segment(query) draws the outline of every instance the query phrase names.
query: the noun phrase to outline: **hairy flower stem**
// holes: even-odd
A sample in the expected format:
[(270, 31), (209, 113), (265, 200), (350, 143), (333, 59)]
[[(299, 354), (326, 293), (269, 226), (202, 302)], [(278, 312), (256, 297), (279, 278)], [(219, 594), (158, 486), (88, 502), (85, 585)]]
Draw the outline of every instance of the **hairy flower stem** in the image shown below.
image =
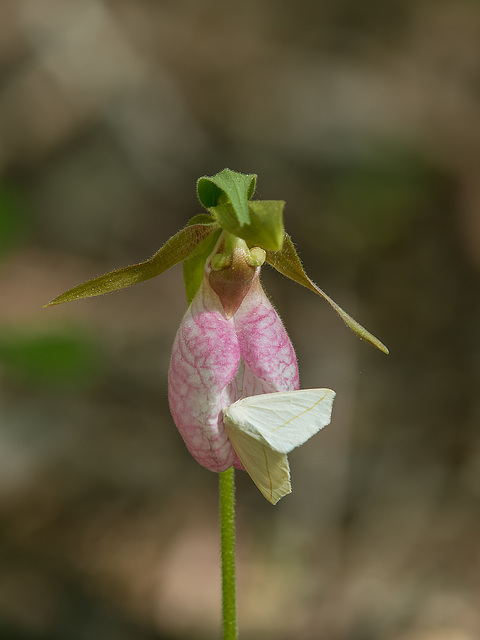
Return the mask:
[(220, 511), (221, 533), (221, 561), (222, 583), (222, 607), (223, 629), (223, 640), (237, 640), (238, 636), (236, 612), (236, 589), (235, 566), (235, 487), (234, 466), (219, 474)]

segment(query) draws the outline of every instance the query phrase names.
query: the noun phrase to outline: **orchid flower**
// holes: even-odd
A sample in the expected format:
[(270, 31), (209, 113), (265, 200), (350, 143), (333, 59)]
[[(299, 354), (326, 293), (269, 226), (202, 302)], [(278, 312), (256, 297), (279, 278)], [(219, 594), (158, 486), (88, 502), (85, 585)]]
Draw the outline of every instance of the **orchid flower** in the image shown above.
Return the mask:
[(259, 278), (261, 260), (265, 258), (265, 252), (250, 252), (245, 242), (232, 236), (226, 239), (235, 244), (232, 263), (225, 267), (215, 269), (215, 263), (219, 264), (218, 244), (226, 241), (223, 235), (217, 244), (212, 257), (207, 260), (202, 283), (182, 321), (174, 342), (168, 378), (169, 400), (173, 418), (190, 452), (197, 461), (211, 471), (222, 471), (232, 466), (243, 468), (224, 428), (222, 410), (242, 397), (279, 391), (291, 391), (299, 388), (297, 361), (293, 347), (279, 317), (263, 291)]
[[(200, 178), (197, 187), (200, 200), (209, 212), (195, 217), (148, 261), (111, 272), (73, 288), (51, 301), (51, 305), (114, 291), (158, 275), (178, 262), (183, 260), (185, 285), (190, 304), (175, 338), (169, 372), (169, 403), (175, 423), (193, 457), (207, 469), (220, 472), (233, 466), (240, 469), (246, 468), (264, 495), (273, 503), (290, 491), (288, 463), (285, 454), (328, 423), (334, 394), (331, 390), (323, 399), (323, 412), (315, 417), (316, 425), (305, 430), (299, 416), (307, 413), (314, 420), (313, 406), (317, 406), (317, 396), (294, 396), (307, 404), (299, 405), (298, 430), (305, 436), (289, 437), (287, 442), (277, 442), (250, 422), (250, 427), (237, 427), (230, 412), (230, 433), (225, 428), (225, 411), (243, 399), (261, 394), (282, 393), (298, 390), (298, 370), (294, 349), (279, 317), (263, 291), (259, 277), (261, 265), (267, 262), (282, 273), (325, 298), (348, 325), (361, 337), (387, 353), (386, 347), (345, 312), (308, 278), (282, 222), (283, 201), (251, 201), (256, 179), (254, 174), (238, 174), (227, 169), (214, 176)], [(245, 431), (251, 439), (247, 446), (258, 459), (265, 456), (267, 482), (258, 477), (258, 463), (252, 470), (246, 460), (246, 454), (240, 455), (242, 433), (233, 444), (234, 426)], [(275, 468), (284, 470), (280, 475), (272, 468), (274, 451), (282, 457), (275, 457)], [(273, 477), (277, 478), (278, 487), (264, 488), (265, 482), (271, 486)], [(254, 441), (261, 442), (263, 448), (260, 454)], [(268, 420), (274, 425), (274, 406)], [(284, 402), (291, 404), (293, 396), (288, 396)]]
[[(202, 283), (182, 321), (174, 342), (169, 372), (169, 403), (174, 420), (190, 452), (197, 461), (209, 470), (222, 472), (232, 466), (240, 469), (244, 467), (225, 429), (222, 411), (239, 399), (260, 394), (297, 390), (299, 386), (297, 361), (293, 347), (281, 320), (265, 294), (259, 280), (260, 266), (265, 261), (265, 251), (258, 248), (249, 250), (246, 242), (223, 231), (212, 254), (206, 261)], [(279, 499), (273, 491), (265, 497), (275, 502)]]

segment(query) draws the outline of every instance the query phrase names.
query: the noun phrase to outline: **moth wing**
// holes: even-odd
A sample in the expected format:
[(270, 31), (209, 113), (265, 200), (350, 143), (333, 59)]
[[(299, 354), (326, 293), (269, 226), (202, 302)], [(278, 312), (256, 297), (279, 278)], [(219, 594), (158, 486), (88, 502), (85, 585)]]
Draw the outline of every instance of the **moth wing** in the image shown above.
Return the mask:
[(226, 430), (233, 447), (246, 470), (257, 487), (268, 501), (275, 504), (284, 496), (291, 492), (289, 463), (286, 455), (274, 450), (267, 444), (245, 432), (226, 418), (225, 423)]
[(330, 423), (333, 403), (335, 392), (330, 389), (321, 388), (286, 392), (280, 392), (250, 396), (237, 401), (224, 410), (225, 422), (229, 421), (242, 431), (259, 440), (268, 444), (271, 448), (280, 453), (288, 453), (305, 442), (322, 428)]

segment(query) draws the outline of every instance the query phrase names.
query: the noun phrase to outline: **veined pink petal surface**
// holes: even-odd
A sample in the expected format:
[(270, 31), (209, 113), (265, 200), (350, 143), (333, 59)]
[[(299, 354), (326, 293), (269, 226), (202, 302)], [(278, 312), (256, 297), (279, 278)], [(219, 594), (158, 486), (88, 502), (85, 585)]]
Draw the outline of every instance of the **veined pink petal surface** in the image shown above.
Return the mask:
[[(297, 362), (293, 346), (280, 318), (264, 293), (258, 275), (234, 318), (234, 322), (242, 359), (255, 377), (262, 382), (262, 390), (257, 393), (295, 390), (299, 388), (299, 382)], [(245, 388), (242, 396), (255, 395), (255, 392), (249, 394)], [(241, 395), (234, 399), (240, 399)]]
[(251, 287), (236, 313), (231, 317), (227, 317), (218, 296), (210, 286), (207, 272), (199, 290), (183, 319), (174, 342), (169, 372), (169, 403), (174, 420), (190, 452), (198, 462), (208, 469), (219, 472), (233, 466), (243, 468), (227, 436), (223, 422), (222, 410), (242, 397), (271, 392), (295, 390), (299, 388), (297, 363), (293, 347), (280, 319), (264, 293), (259, 280), (259, 268), (257, 268)]

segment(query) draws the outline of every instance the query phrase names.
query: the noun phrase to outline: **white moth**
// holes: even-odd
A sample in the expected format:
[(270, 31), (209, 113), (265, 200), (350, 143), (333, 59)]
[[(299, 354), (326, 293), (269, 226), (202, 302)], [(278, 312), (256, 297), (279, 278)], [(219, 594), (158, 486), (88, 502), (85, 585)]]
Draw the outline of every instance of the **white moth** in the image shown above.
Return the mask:
[(240, 399), (223, 410), (225, 427), (229, 438), (240, 460), (253, 481), (267, 500), (274, 504), (291, 491), (289, 463), (286, 454), (304, 443), (322, 428), (330, 423), (333, 400), (336, 392), (328, 389), (321, 388), (286, 392), (280, 392), (250, 396)]

